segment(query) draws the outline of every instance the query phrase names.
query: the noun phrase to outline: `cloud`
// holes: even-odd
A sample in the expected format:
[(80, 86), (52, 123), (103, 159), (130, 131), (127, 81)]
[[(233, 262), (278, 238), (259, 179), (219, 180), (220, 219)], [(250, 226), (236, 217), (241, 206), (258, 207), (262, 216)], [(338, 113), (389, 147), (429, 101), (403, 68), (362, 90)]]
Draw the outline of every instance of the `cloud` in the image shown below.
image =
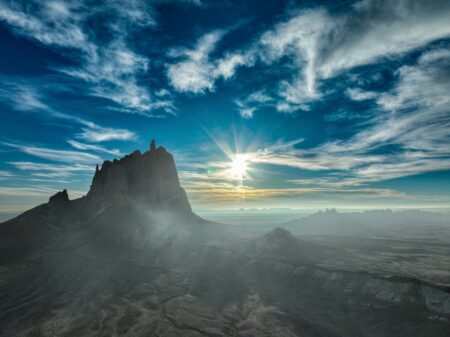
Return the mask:
[(359, 101), (370, 100), (375, 98), (379, 95), (377, 93), (368, 91), (364, 91), (358, 88), (348, 88), (345, 93), (349, 97), (353, 100), (355, 101)]
[(256, 109), (257, 108), (241, 108), (239, 111), (242, 118), (246, 119), (250, 119), (253, 118), (253, 114)]
[(94, 171), (94, 167), (90, 165), (77, 164), (65, 165), (58, 164), (40, 163), (32, 162), (20, 161), (18, 162), (8, 162), (8, 164), (12, 165), (18, 169), (24, 171), (43, 171), (59, 173), (66, 172), (87, 172), (91, 173)]
[(41, 92), (37, 89), (39, 85), (28, 79), (28, 80), (20, 78), (13, 78), (5, 76), (0, 76), (0, 100), (6, 103), (19, 111), (31, 112), (36, 111), (42, 111), (53, 112), (48, 105), (44, 103)]
[[(250, 47), (240, 50), (228, 51), (214, 59), (210, 58), (225, 32), (216, 30), (201, 37), (193, 49), (179, 49), (172, 53), (179, 61), (169, 65), (167, 73), (171, 85), (178, 91), (183, 92), (202, 93), (213, 90), (218, 79), (228, 79), (234, 76), (236, 69), (241, 66), (252, 67), (259, 61), (269, 67), (289, 66), (295, 71), (279, 81), (276, 96), (272, 95), (275, 101), (271, 104), (278, 112), (287, 113), (309, 109), (307, 104), (322, 97), (320, 85), (322, 81), (359, 66), (371, 64), (397, 57), (435, 41), (450, 36), (450, 4), (446, 1), (435, 1), (403, 0), (395, 2), (382, 0), (364, 0), (351, 5), (349, 10), (332, 13), (324, 7), (313, 8), (296, 12), (260, 35)], [(363, 100), (374, 99), (377, 94), (350, 87), (345, 93), (353, 100)], [(244, 99), (236, 101), (239, 112), (243, 118), (251, 118), (258, 108), (257, 104), (246, 104)]]
[(8, 179), (9, 178), (14, 177), (14, 174), (8, 171), (4, 170), (0, 170), (0, 180)]
[(174, 49), (168, 55), (181, 60), (168, 65), (167, 70), (167, 75), (170, 83), (178, 92), (190, 92), (198, 94), (207, 91), (213, 91), (216, 80), (221, 78), (226, 79), (233, 77), (237, 67), (249, 63), (249, 59), (244, 54), (236, 53), (228, 53), (216, 60), (212, 61), (209, 56), (215, 49), (218, 43), (226, 32), (217, 30), (202, 36), (197, 42), (193, 49)]
[[(13, 197), (49, 197), (53, 195), (59, 191), (59, 190), (51, 187), (45, 186), (24, 187), (18, 186), (12, 187), (0, 187), (0, 196)], [(71, 198), (75, 198), (83, 196), (86, 193), (82, 191), (69, 191)]]
[[(129, 36), (139, 29), (155, 26), (154, 14), (151, 2), (132, 0), (122, 3), (114, 1), (103, 2), (94, 6), (86, 1), (74, 2), (62, 1), (35, 1), (21, 2), (5, 1), (0, 4), (0, 20), (7, 24), (15, 33), (29, 39), (34, 40), (47, 47), (56, 51), (73, 60), (76, 66), (54, 66), (54, 70), (81, 80), (90, 85), (88, 93), (92, 95), (109, 99), (119, 106), (121, 111), (143, 114), (152, 116), (154, 110), (169, 108), (169, 104), (154, 98), (147, 86), (143, 84), (142, 76), (148, 72), (148, 58), (133, 51), (127, 41)], [(91, 23), (94, 18), (100, 19), (101, 27), (94, 28)], [(98, 30), (102, 31), (103, 35), (99, 34)]]
[[(114, 140), (124, 141), (136, 139), (137, 137), (135, 133), (126, 129), (113, 128), (109, 127), (103, 127), (92, 122), (74, 115), (70, 115), (56, 110), (49, 105), (46, 101), (50, 94), (40, 85), (31, 79), (27, 80), (19, 78), (0, 77), (0, 100), (12, 106), (14, 109), (31, 113), (37, 113), (44, 118), (52, 118), (65, 120), (81, 126), (81, 131), (75, 137), (92, 142), (100, 142)], [(113, 154), (118, 154), (117, 150), (109, 150), (105, 149), (101, 150), (98, 146), (95, 150)]]
[[(397, 72), (398, 80), (391, 91), (382, 93), (370, 93), (370, 97), (378, 104), (377, 113), (369, 114), (369, 121), (366, 126), (358, 131), (351, 137), (345, 140), (334, 140), (312, 148), (296, 148), (294, 143), (276, 147), (270, 146), (249, 155), (253, 163), (287, 166), (316, 171), (335, 171), (327, 181), (331, 183), (337, 178), (346, 185), (361, 185), (373, 182), (440, 170), (450, 170), (450, 151), (447, 146), (450, 142), (450, 99), (448, 95), (450, 63), (450, 52), (442, 49), (435, 49), (423, 53), (416, 64), (401, 67)], [(365, 96), (365, 92), (357, 90), (358, 94)], [(392, 150), (380, 150), (389, 146)]]
[(252, 93), (243, 99), (239, 99), (235, 100), (235, 103), (238, 107), (239, 112), (242, 118), (247, 119), (252, 119), (255, 111), (260, 108), (264, 107), (273, 106), (273, 98), (261, 90), (262, 91), (257, 91)]
[(119, 150), (117, 149), (107, 149), (107, 148), (96, 145), (90, 144), (81, 143), (74, 140), (68, 140), (67, 142), (72, 146), (77, 149), (80, 150), (91, 150), (99, 152), (103, 152), (115, 155), (119, 155), (121, 154)]
[[(67, 184), (75, 181), (73, 179), (74, 174), (78, 176), (83, 175), (91, 176), (95, 169), (94, 165), (79, 164), (75, 163), (70, 165), (47, 163), (42, 163), (19, 161), (21, 162), (8, 162), (7, 164), (14, 166), (17, 170), (24, 171), (28, 176), (17, 175), (21, 180), (26, 179), (29, 181), (44, 181), (58, 183), (56, 182)], [(71, 181), (58, 179), (59, 178), (70, 178)]]
[(319, 183), (308, 180), (306, 184), (302, 181), (297, 180), (291, 181), (292, 185), (303, 185), (299, 187), (283, 188), (264, 188), (242, 185), (238, 185), (225, 181), (220, 181), (208, 179), (205, 175), (199, 176), (187, 173), (187, 176), (182, 176), (183, 183), (190, 197), (197, 201), (213, 201), (226, 202), (271, 200), (279, 198), (292, 198), (317, 199), (350, 198), (348, 199), (361, 198), (371, 200), (377, 199), (404, 200), (414, 200), (418, 197), (391, 189), (377, 188), (365, 188), (328, 184), (328, 180), (324, 180)]
[(214, 73), (215, 78), (220, 77), (226, 80), (232, 78), (234, 75), (237, 67), (245, 65), (248, 65), (249, 61), (246, 55), (235, 53), (229, 53), (231, 54), (226, 54), (223, 58), (218, 60), (215, 66)]
[(287, 55), (292, 57), (292, 61), (299, 68), (299, 74), (291, 81), (286, 80), (281, 83), (280, 94), (287, 102), (296, 103), (307, 102), (321, 97), (317, 87), (317, 80), (330, 78), (343, 71), (362, 65), (374, 63), (383, 58), (397, 56), (436, 40), (450, 36), (450, 4), (446, 1), (436, 1), (404, 0), (395, 2), (379, 0), (364, 0), (355, 4), (352, 10), (343, 14), (332, 14), (325, 9), (312, 9), (300, 12), (262, 35), (259, 46), (262, 59), (267, 63), (271, 63)]
[(47, 148), (32, 146), (23, 145), (6, 142), (2, 142), (3, 145), (16, 149), (22, 152), (32, 156), (53, 161), (59, 162), (72, 163), (72, 164), (79, 163), (85, 164), (86, 163), (98, 163), (102, 161), (100, 157), (89, 153), (77, 151), (59, 150)]
[(181, 56), (184, 60), (178, 63), (172, 64), (168, 66), (167, 73), (171, 85), (178, 91), (185, 92), (201, 93), (207, 90), (212, 90), (215, 78), (213, 72), (214, 67), (209, 60), (209, 55), (214, 49), (217, 42), (219, 41), (223, 34), (222, 32), (216, 31), (207, 34), (200, 38), (193, 50), (178, 50), (171, 53), (177, 56)]
[[(237, 67), (241, 66), (252, 67), (259, 61), (269, 67), (287, 66), (295, 70), (288, 77), (280, 80), (278, 84), (278, 104), (273, 105), (277, 111), (287, 113), (302, 110), (308, 110), (307, 104), (321, 98), (323, 94), (320, 88), (321, 81), (332, 78), (345, 71), (351, 70), (359, 66), (371, 64), (397, 57), (435, 41), (450, 36), (450, 4), (446, 1), (403, 0), (395, 2), (384, 0), (364, 0), (356, 3), (345, 12), (331, 12), (324, 7), (319, 7), (295, 12), (286, 19), (260, 35), (248, 48), (227, 53), (212, 61), (209, 57), (221, 35), (205, 35), (199, 42), (196, 48), (185, 53), (186, 60), (170, 66), (168, 74), (173, 86), (179, 91), (199, 93), (214, 90), (215, 81), (219, 78), (227, 79), (233, 76)], [(374, 98), (375, 93), (363, 92), (356, 88), (350, 88), (346, 93), (353, 100), (365, 100)], [(238, 106), (243, 118), (251, 118), (256, 108), (252, 106), (243, 106)], [(205, 43), (209, 48), (201, 48), (208, 37), (213, 43)], [(202, 56), (196, 58), (190, 55)]]
[(76, 135), (76, 137), (87, 141), (94, 142), (102, 142), (116, 140), (122, 141), (135, 139), (136, 135), (134, 132), (124, 129), (101, 127), (95, 124), (89, 123), (88, 127), (82, 128), (82, 131)]

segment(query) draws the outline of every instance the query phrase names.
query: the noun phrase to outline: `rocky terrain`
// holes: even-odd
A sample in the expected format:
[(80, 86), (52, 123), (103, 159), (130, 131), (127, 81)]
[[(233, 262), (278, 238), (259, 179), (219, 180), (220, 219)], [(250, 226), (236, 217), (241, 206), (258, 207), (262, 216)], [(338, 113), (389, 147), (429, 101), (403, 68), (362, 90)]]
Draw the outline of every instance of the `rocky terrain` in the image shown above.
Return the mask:
[(240, 238), (239, 232), (221, 224), (206, 221), (193, 213), (185, 192), (180, 185), (173, 156), (153, 141), (148, 152), (136, 151), (120, 160), (106, 161), (96, 169), (90, 190), (84, 198), (69, 200), (66, 190), (53, 195), (48, 202), (0, 225), (0, 336), (285, 336), (450, 336), (450, 286), (403, 275), (387, 275), (369, 270), (354, 270), (345, 265), (334, 266), (328, 262), (344, 252), (325, 241), (300, 239), (286, 229), (278, 228), (253, 238)]

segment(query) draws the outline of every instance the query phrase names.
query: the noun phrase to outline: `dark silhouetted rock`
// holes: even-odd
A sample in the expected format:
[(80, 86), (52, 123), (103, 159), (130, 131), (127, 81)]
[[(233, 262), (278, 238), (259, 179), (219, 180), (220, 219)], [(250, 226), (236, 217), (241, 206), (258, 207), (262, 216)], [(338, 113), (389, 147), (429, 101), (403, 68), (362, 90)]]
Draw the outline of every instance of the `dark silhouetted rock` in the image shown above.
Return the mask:
[(49, 200), (48, 205), (51, 207), (57, 207), (61, 206), (68, 205), (70, 202), (67, 191), (65, 188), (63, 191), (58, 192), (54, 195), (49, 198)]
[(97, 167), (88, 196), (88, 198), (94, 198), (103, 202), (115, 204), (128, 203), (134, 203), (143, 204), (155, 209), (162, 210), (171, 210), (181, 212), (192, 212), (184, 189), (180, 185), (174, 160), (171, 154), (166, 151), (162, 146), (156, 148), (156, 141), (152, 140), (150, 150), (144, 153), (137, 151), (118, 160), (104, 162), (100, 169)]

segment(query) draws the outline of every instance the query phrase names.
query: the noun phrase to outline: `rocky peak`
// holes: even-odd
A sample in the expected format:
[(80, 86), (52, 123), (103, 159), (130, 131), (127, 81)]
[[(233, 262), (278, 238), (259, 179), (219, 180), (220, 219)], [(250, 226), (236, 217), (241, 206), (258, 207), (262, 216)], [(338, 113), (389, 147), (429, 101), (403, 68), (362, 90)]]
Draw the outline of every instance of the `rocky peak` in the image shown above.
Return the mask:
[(56, 207), (70, 203), (69, 196), (68, 198), (68, 193), (66, 189), (63, 190), (58, 192), (54, 195), (49, 198), (48, 204), (51, 206), (56, 206)]
[(156, 141), (152, 140), (150, 146), (150, 150), (143, 153), (137, 150), (130, 154), (120, 159), (111, 161), (104, 161), (100, 168), (98, 165), (88, 194), (88, 198), (94, 198), (103, 202), (114, 204), (128, 202), (143, 204), (155, 209), (162, 210), (166, 209), (192, 212), (185, 192), (180, 185), (174, 159), (172, 155), (162, 146), (156, 147)]

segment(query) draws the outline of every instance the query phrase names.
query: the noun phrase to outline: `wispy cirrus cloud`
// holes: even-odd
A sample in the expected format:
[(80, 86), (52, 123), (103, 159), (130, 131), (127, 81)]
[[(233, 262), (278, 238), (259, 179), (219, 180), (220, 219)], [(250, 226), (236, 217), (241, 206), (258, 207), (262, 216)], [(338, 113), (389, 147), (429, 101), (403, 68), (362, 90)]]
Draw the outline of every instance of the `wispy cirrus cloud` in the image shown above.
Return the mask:
[(8, 164), (12, 165), (20, 170), (27, 171), (43, 171), (60, 173), (61, 172), (91, 172), (95, 169), (91, 165), (77, 164), (68, 165), (56, 164), (42, 163), (23, 161), (17, 161), (15, 162), (8, 162)]
[(337, 184), (330, 184), (328, 179), (323, 179), (319, 181), (313, 179), (304, 181), (298, 180), (291, 181), (293, 187), (287, 188), (270, 188), (256, 187), (245, 185), (237, 185), (225, 179), (210, 179), (204, 175), (200, 175), (190, 172), (186, 172), (182, 177), (182, 181), (190, 197), (197, 202), (207, 201), (230, 202), (243, 202), (263, 200), (274, 200), (278, 198), (288, 198), (295, 199), (302, 198), (307, 199), (346, 198), (362, 198), (368, 200), (374, 200), (378, 199), (387, 200), (408, 200), (421, 199), (416, 196), (391, 189), (381, 188), (371, 188), (356, 186), (345, 186)]
[[(42, 84), (40, 87), (38, 83), (33, 83), (33, 80), (16, 77), (0, 76), (0, 101), (4, 102), (15, 109), (15, 110), (29, 112), (38, 111), (45, 111), (53, 115), (54, 112), (44, 101), (42, 93)], [(57, 115), (56, 111), (55, 115)]]
[(238, 106), (239, 112), (242, 118), (247, 119), (252, 118), (255, 111), (261, 107), (270, 106), (273, 104), (273, 98), (263, 91), (257, 91), (252, 93), (243, 99), (239, 99), (235, 100), (236, 105)]
[[(136, 139), (137, 135), (133, 132), (125, 129), (102, 127), (92, 123), (88, 123), (86, 127), (82, 128), (82, 131), (77, 134), (76, 133), (76, 137), (87, 141), (94, 142), (102, 142), (116, 140), (123, 141)], [(107, 150), (102, 152), (108, 152)], [(93, 149), (92, 146), (91, 144), (91, 149)], [(99, 149), (97, 146), (97, 150)]]
[(73, 176), (91, 176), (95, 169), (93, 165), (79, 164), (75, 163), (70, 165), (62, 164), (44, 163), (20, 161), (18, 162), (8, 162), (7, 164), (26, 174), (27, 175), (17, 175), (21, 180), (25, 180), (33, 182), (36, 181), (45, 181), (55, 183), (62, 183), (67, 184), (71, 182), (68, 180), (61, 180), (64, 179), (69, 179), (74, 182)]
[(348, 97), (355, 101), (362, 101), (369, 100), (377, 98), (378, 94), (376, 92), (364, 91), (358, 88), (348, 88), (345, 92)]
[(6, 170), (0, 170), (0, 180), (2, 180), (10, 178), (14, 176), (15, 175), (11, 172)]
[(89, 153), (78, 151), (74, 151), (54, 149), (42, 147), (32, 146), (7, 142), (0, 142), (5, 146), (10, 147), (32, 156), (40, 158), (57, 162), (71, 163), (92, 164), (98, 163), (102, 161), (100, 157), (96, 155)]
[(279, 24), (262, 35), (258, 45), (260, 57), (268, 64), (288, 55), (298, 68), (298, 74), (294, 79), (281, 82), (280, 94), (289, 103), (295, 104), (307, 102), (319, 98), (321, 94), (317, 89), (317, 81), (330, 78), (343, 71), (378, 61), (383, 58), (398, 56), (436, 40), (450, 36), (450, 4), (446, 1), (436, 1), (404, 0), (395, 2), (366, 0), (355, 3), (350, 11), (343, 14), (333, 14), (323, 8), (306, 10), (294, 15), (289, 19)]
[[(154, 97), (142, 78), (149, 70), (147, 57), (136, 52), (130, 47), (127, 38), (138, 29), (153, 27), (155, 23), (155, 17), (152, 2), (133, 0), (120, 4), (116, 1), (102, 2), (94, 6), (86, 1), (77, 2), (58, 0), (45, 2), (33, 1), (5, 1), (0, 4), (0, 20), (7, 24), (16, 34), (38, 42), (43, 45), (60, 53), (74, 61), (76, 66), (54, 67), (55, 70), (83, 81), (89, 85), (88, 94), (105, 98), (115, 103), (122, 111), (152, 116), (154, 110), (166, 109), (173, 114), (171, 103)], [(93, 20), (101, 18), (102, 25), (101, 29), (106, 32), (105, 39), (101, 37), (91, 24)]]
[[(133, 140), (137, 138), (136, 134), (129, 130), (120, 128), (104, 127), (83, 118), (58, 111), (52, 107), (45, 101), (50, 94), (38, 83), (32, 80), (27, 80), (20, 78), (0, 77), (0, 100), (12, 106), (15, 110), (38, 114), (45, 119), (61, 119), (81, 126), (81, 131), (75, 135), (75, 137), (92, 142), (102, 142), (115, 140), (124, 141)], [(115, 154), (116, 153), (110, 151), (109, 153)], [(101, 149), (97, 146), (97, 150)]]
[[(26, 197), (43, 197), (47, 198), (60, 191), (52, 187), (46, 186), (23, 187), (19, 186), (15, 186), (13, 187), (0, 187), (0, 196), (11, 197), (11, 196)], [(77, 198), (86, 194), (82, 191), (70, 191), (71, 198)]]
[[(450, 169), (450, 152), (447, 145), (450, 141), (450, 99), (448, 95), (450, 79), (447, 75), (450, 69), (450, 51), (441, 49), (435, 49), (423, 53), (416, 64), (401, 67), (398, 71), (398, 81), (391, 91), (382, 93), (370, 93), (370, 98), (376, 102), (381, 110), (376, 114), (371, 115), (369, 126), (361, 129), (352, 137), (346, 140), (334, 140), (313, 148), (305, 149), (295, 148), (295, 142), (286, 147), (278, 148), (269, 147), (251, 155), (252, 161), (256, 163), (290, 166), (310, 170), (336, 170), (340, 172), (327, 180), (331, 183), (337, 178), (347, 184), (357, 185), (434, 171)], [(391, 146), (391, 150), (379, 151), (381, 148)], [(364, 92), (360, 90), (359, 94), (365, 96)]]
[(91, 150), (93, 151), (102, 152), (115, 155), (119, 155), (121, 154), (119, 150), (117, 149), (109, 149), (101, 146), (90, 144), (81, 143), (74, 140), (68, 140), (67, 142), (73, 147), (79, 150)]

